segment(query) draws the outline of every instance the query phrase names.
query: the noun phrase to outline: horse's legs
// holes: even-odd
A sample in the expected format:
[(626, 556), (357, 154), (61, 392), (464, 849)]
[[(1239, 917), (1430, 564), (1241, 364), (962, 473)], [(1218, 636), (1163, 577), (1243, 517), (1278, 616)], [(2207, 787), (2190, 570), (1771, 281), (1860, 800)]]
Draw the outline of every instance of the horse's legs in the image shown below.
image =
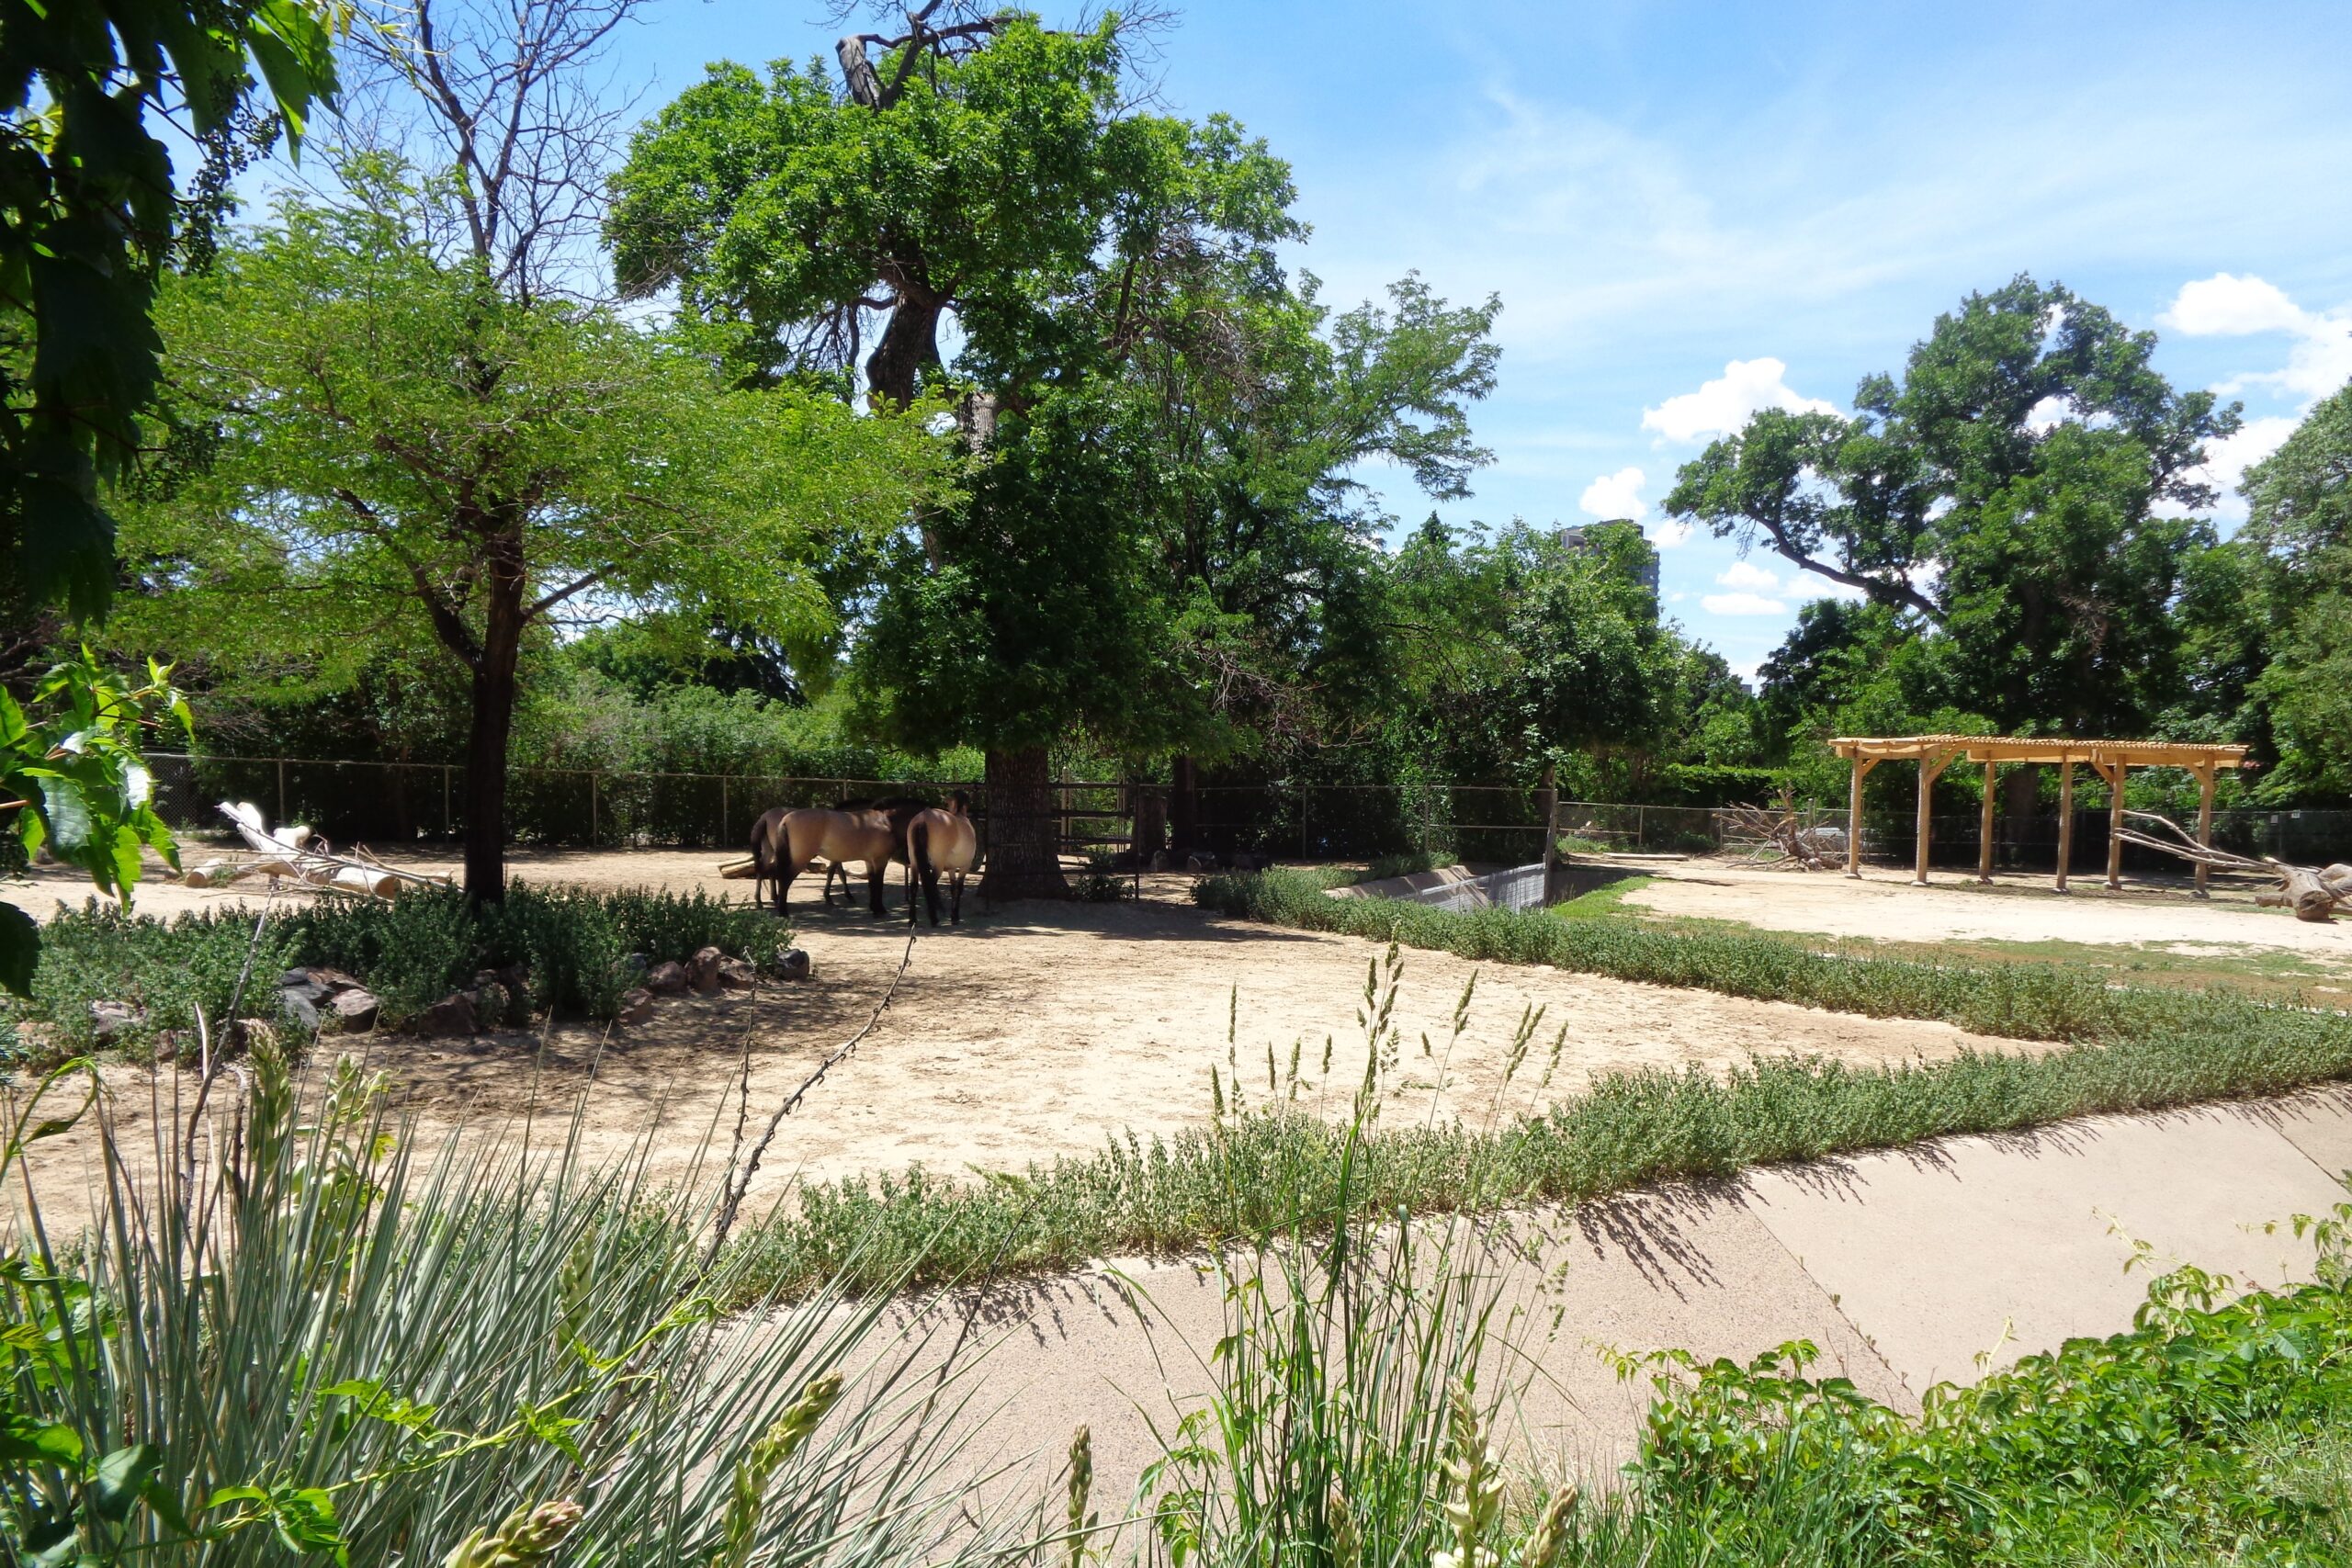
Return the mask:
[[(876, 918), (883, 918), (886, 914), (887, 862), (869, 863), (867, 877), (872, 912)], [(846, 878), (844, 880), (845, 899), (847, 896)]]
[(789, 887), (797, 874), (797, 869), (787, 862), (777, 868), (775, 879), (775, 913), (781, 918), (786, 914)]
[(951, 874), (951, 925), (960, 925), (960, 902), (966, 878), (966, 873), (959, 871)]
[(924, 899), (930, 925), (934, 928), (940, 925), (939, 872), (935, 866), (926, 866), (923, 870), (922, 878)]

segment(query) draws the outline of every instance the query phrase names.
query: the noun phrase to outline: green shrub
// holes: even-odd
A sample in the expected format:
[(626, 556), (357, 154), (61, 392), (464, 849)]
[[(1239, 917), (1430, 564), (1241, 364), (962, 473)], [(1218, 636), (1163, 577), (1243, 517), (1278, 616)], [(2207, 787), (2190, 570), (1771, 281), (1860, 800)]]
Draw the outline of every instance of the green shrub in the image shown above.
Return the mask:
[(351, 973), (379, 997), (383, 1024), (394, 1026), (487, 970), (526, 969), (529, 993), (513, 999), (505, 1022), (526, 1022), (535, 1013), (608, 1019), (635, 976), (625, 961), (634, 953), (651, 963), (685, 959), (707, 945), (767, 967), (788, 930), (754, 905), (692, 893), (544, 889), (516, 882), (501, 903), (472, 908), (456, 889), (416, 888), (391, 901), (314, 901), (273, 912), (254, 946), (254, 914), (233, 909), (185, 914), (170, 920), (129, 915), (94, 901), (45, 925), (42, 959), (30, 1000), (0, 999), (0, 1020), (41, 1024), (56, 1055), (94, 1045), (91, 1002), (126, 1001), (145, 1010), (139, 1036), (194, 1028), (198, 1006), (214, 1021), (224, 1017), (239, 975), (253, 953), (244, 1010), (274, 1014), (277, 976), (289, 966), (323, 964)]

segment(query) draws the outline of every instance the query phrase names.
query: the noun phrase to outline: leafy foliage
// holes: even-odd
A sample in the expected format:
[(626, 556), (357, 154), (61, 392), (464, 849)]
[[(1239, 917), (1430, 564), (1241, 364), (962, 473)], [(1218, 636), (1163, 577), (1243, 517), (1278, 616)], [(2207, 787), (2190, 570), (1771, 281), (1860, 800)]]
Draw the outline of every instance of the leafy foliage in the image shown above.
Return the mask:
[[(188, 735), (189, 712), (180, 694), (169, 685), (169, 669), (149, 662), (145, 685), (132, 685), (108, 673), (85, 648), (79, 659), (55, 665), (36, 686), (29, 716), (7, 692), (0, 689), (0, 816), (22, 857), (45, 848), (58, 859), (87, 871), (97, 889), (128, 904), (141, 871), (143, 851), (151, 849), (175, 868), (178, 855), (172, 834), (153, 807), (153, 779), (141, 754), (141, 730), (170, 722)], [(0, 985), (21, 995), (28, 994), (41, 943), (35, 923), (22, 910), (0, 904)]]
[(159, 342), (149, 320), (156, 283), (181, 219), (168, 146), (150, 117), (179, 108), (199, 146), (215, 160), (235, 141), (258, 73), (292, 138), (299, 139), (311, 106), (335, 97), (331, 7), (303, 0), (236, 0), (198, 6), (182, 0), (81, 0), (72, 5), (20, 7), (0, 37), (0, 606), (63, 600), (76, 619), (103, 616), (114, 585), (113, 524), (99, 504), (98, 485), (121, 474), (141, 444), (137, 423), (157, 383)]

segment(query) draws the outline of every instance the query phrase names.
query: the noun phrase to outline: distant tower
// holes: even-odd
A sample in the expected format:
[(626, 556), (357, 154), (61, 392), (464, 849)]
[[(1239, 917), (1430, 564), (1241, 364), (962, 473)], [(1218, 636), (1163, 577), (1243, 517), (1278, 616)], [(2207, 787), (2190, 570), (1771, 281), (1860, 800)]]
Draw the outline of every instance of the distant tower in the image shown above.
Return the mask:
[(1659, 558), (1655, 547), (1642, 536), (1637, 523), (1631, 519), (1616, 519), (1588, 525), (1563, 526), (1555, 530), (1555, 538), (1568, 552), (1600, 552), (1602, 547), (1602, 531), (1624, 531), (1632, 536), (1637, 548), (1627, 553), (1634, 564), (1634, 576), (1655, 599), (1660, 589)]

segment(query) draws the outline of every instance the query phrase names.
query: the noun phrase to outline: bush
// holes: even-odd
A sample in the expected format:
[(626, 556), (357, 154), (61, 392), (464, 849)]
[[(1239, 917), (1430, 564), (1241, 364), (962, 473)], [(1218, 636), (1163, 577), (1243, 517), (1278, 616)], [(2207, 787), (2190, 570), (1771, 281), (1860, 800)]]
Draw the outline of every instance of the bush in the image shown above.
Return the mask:
[(253, 954), (243, 1009), (270, 1014), (277, 976), (289, 966), (322, 965), (343, 969), (362, 980), (380, 998), (382, 1023), (395, 1026), (485, 971), (520, 966), (529, 972), (529, 994), (514, 999), (505, 1022), (526, 1022), (533, 1013), (609, 1019), (634, 978), (624, 960), (639, 953), (650, 963), (684, 959), (707, 945), (766, 968), (788, 930), (760, 908), (702, 894), (541, 889), (516, 881), (503, 902), (473, 909), (456, 889), (416, 888), (390, 902), (312, 902), (269, 918), (255, 946), (254, 914), (233, 910), (186, 914), (170, 920), (129, 915), (94, 901), (45, 925), (42, 957), (30, 1000), (0, 999), (0, 1021), (40, 1023), (54, 1050), (21, 1055), (62, 1055), (96, 1044), (90, 1004), (101, 1000), (127, 1001), (145, 1012), (138, 1035), (194, 1028), (198, 1006), (216, 1022), (226, 1015), (238, 977)]

